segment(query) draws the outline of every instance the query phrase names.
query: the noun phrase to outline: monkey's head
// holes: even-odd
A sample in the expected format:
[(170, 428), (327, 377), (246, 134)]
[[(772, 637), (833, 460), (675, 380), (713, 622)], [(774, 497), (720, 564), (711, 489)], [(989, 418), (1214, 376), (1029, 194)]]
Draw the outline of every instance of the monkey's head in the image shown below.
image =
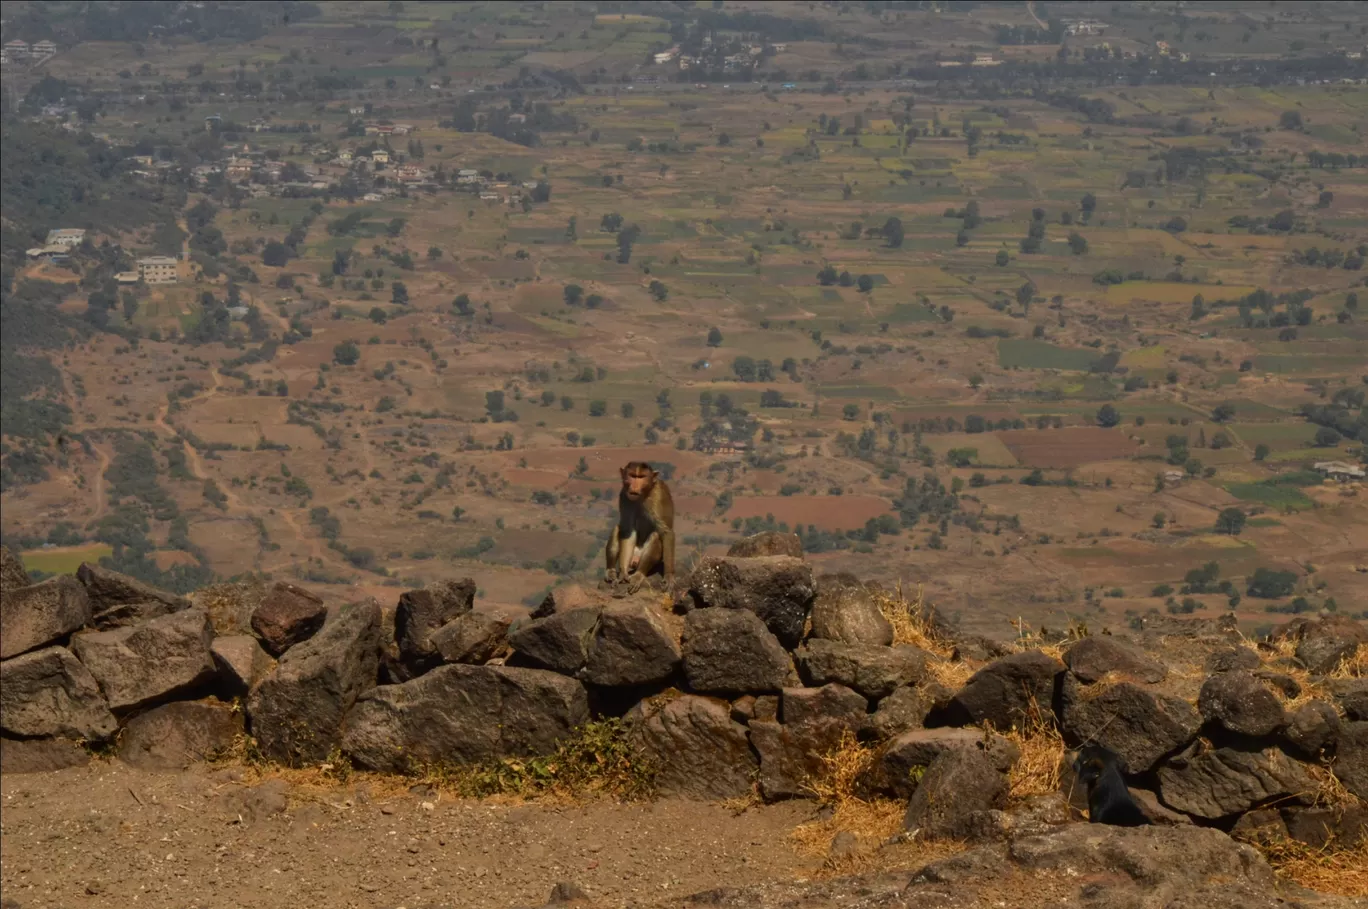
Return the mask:
[(660, 475), (645, 462), (633, 461), (620, 469), (623, 485), (623, 492), (630, 502), (641, 501), (649, 495)]
[(1090, 787), (1099, 779), (1109, 766), (1115, 766), (1124, 772), (1123, 762), (1117, 755), (1101, 745), (1089, 744), (1080, 749), (1073, 763), (1073, 768), (1079, 781)]

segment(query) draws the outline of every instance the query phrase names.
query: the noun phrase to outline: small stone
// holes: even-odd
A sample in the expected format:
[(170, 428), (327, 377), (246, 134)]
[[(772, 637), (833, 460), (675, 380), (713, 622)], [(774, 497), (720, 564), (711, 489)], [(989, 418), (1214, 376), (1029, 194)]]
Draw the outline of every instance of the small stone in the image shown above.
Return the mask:
[(251, 627), (261, 641), (264, 648), (273, 656), (278, 657), (291, 647), (310, 638), (322, 628), (327, 618), (327, 608), (319, 596), (299, 586), (277, 581), (251, 615)]

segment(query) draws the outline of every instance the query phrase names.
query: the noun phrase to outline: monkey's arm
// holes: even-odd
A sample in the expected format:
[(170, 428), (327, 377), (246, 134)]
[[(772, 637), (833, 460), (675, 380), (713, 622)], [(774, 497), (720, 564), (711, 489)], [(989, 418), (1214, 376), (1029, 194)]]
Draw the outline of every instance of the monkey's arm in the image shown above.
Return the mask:
[(673, 581), (675, 574), (675, 535), (673, 529), (663, 522), (657, 524), (656, 531), (659, 535), (662, 546), (662, 558), (664, 574), (668, 582)]
[(605, 550), (606, 560), (606, 567), (604, 578), (611, 583), (616, 581), (618, 577), (618, 568), (621, 543), (619, 532), (619, 525), (616, 521), (612, 528), (611, 534)]

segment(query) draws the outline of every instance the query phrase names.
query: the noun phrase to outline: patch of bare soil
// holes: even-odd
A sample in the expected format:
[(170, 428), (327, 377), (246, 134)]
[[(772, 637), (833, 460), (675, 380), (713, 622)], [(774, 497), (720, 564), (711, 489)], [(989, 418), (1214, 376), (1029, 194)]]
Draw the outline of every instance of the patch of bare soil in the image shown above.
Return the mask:
[(802, 801), (734, 810), (726, 806), (675, 801), (518, 804), (444, 798), (435, 793), (371, 791), (364, 783), (320, 789), (287, 786), (278, 779), (251, 788), (236, 769), (201, 765), (183, 773), (148, 773), (114, 762), (97, 761), (81, 769), (0, 777), (0, 891), (20, 909), (69, 909), (73, 907), (164, 907), (168, 909), (395, 909), (501, 909), (542, 905), (556, 882), (574, 881), (607, 906), (638, 906), (719, 886), (740, 887), (804, 876), (811, 868), (787, 842), (792, 829), (813, 817), (814, 805)]

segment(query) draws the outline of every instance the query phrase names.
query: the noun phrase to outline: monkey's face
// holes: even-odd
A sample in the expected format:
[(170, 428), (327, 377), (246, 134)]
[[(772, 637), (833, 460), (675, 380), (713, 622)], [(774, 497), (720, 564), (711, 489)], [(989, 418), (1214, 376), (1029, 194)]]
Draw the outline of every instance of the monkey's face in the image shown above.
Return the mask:
[(1102, 774), (1104, 767), (1103, 763), (1100, 759), (1094, 758), (1086, 759), (1081, 754), (1074, 762), (1074, 770), (1078, 780), (1086, 786), (1090, 786), (1098, 780)]
[(634, 502), (643, 500), (649, 495), (654, 485), (656, 476), (655, 472), (648, 469), (643, 471), (638, 469), (629, 471), (625, 470), (622, 475), (624, 492), (629, 500)]

